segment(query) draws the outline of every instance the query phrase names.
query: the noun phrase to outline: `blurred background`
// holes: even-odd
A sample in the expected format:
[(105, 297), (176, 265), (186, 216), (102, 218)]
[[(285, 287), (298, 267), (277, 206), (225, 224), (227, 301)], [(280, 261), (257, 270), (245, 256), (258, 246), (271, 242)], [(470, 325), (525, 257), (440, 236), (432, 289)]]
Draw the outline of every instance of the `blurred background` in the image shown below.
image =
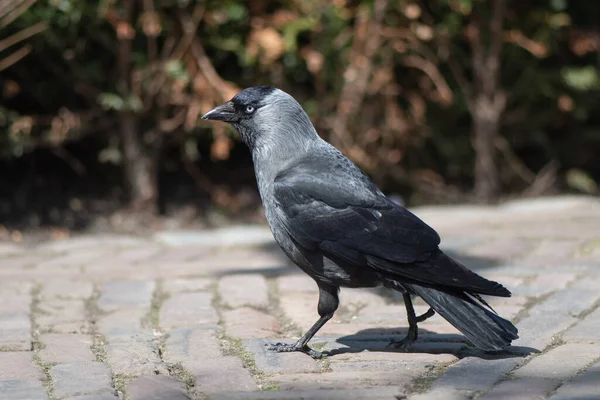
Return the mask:
[(270, 85), (288, 91), (304, 106), (320, 134), (366, 170), (387, 193), (402, 197), (407, 204), (496, 202), (509, 197), (538, 196), (559, 193), (597, 193), (600, 176), (600, 1), (591, 0), (249, 0), (99, 0), (0, 0), (0, 239), (21, 240), (24, 232), (39, 232), (59, 239), (78, 231), (137, 231), (222, 225), (234, 221), (261, 221), (262, 215), (249, 153), (229, 126), (199, 120), (202, 114), (247, 86)]

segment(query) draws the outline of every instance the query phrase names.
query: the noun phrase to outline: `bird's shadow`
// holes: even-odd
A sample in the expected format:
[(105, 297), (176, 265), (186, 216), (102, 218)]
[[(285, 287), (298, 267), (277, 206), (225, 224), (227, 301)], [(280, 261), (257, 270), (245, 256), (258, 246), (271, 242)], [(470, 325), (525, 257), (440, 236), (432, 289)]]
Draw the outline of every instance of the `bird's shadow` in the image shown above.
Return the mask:
[[(504, 350), (496, 352), (485, 352), (473, 347), (463, 335), (457, 334), (438, 334), (419, 327), (419, 339), (405, 350), (395, 347), (393, 343), (403, 339), (408, 329), (403, 328), (379, 328), (375, 329), (367, 329), (360, 331), (355, 334), (339, 337), (334, 340), (328, 340), (323, 349), (323, 354), (330, 357), (344, 354), (359, 353), (365, 351), (397, 353), (434, 354), (452, 354), (458, 358), (473, 357), (484, 359), (497, 359), (525, 357), (540, 351), (532, 347), (512, 346)], [(318, 343), (319, 339), (315, 338), (314, 342)]]

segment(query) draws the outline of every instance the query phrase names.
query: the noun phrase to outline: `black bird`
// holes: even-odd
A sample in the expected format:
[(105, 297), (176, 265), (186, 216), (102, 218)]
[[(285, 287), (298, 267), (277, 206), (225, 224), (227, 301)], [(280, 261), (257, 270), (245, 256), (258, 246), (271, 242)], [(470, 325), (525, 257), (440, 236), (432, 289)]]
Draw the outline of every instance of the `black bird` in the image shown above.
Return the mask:
[[(318, 359), (321, 355), (306, 344), (334, 314), (339, 304), (338, 295), (340, 287), (372, 287), (383, 286), (401, 291), (407, 309), (409, 328), (406, 338), (394, 344), (405, 349), (417, 339), (417, 325), (437, 312), (459, 330), (477, 347), (486, 351), (498, 351), (510, 345), (511, 341), (518, 338), (516, 326), (496, 314), (479, 295), (510, 297), (511, 293), (500, 284), (483, 278), (452, 259), (439, 249), (440, 237), (434, 230), (409, 211), (387, 198), (364, 172), (334, 147), (320, 138), (306, 113), (295, 99), (281, 90), (265, 86), (247, 88), (225, 103), (208, 112), (201, 118), (228, 122), (237, 130), (252, 154), (256, 177), (267, 220), (277, 243), (291, 260), (316, 281), (319, 288), (318, 321), (294, 344), (271, 344), (270, 349), (279, 352), (300, 351)], [(419, 296), (432, 307), (424, 315), (416, 316), (411, 299), (412, 294)]]

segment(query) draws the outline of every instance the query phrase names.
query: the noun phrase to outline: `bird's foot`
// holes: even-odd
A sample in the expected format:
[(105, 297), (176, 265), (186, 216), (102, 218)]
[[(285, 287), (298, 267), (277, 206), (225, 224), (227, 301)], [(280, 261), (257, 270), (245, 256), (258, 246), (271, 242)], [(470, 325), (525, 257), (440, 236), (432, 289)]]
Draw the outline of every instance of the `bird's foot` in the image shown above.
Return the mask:
[(319, 359), (324, 355), (320, 352), (312, 349), (306, 345), (302, 346), (298, 343), (293, 344), (281, 343), (267, 343), (265, 345), (269, 351), (280, 352), (292, 352), (296, 351), (304, 353), (308, 355), (314, 359)]
[(399, 349), (402, 351), (407, 352), (410, 347), (417, 340), (407, 337), (403, 338), (405, 339), (399, 340), (389, 339), (389, 344), (385, 347), (388, 348), (392, 346), (397, 349)]

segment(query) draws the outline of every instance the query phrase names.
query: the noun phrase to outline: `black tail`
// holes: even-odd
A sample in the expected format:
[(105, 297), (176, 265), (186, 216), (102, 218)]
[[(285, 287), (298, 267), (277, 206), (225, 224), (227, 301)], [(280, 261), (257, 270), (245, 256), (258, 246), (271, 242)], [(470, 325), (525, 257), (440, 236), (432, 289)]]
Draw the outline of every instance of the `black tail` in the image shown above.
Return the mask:
[(486, 309), (462, 291), (452, 294), (442, 291), (413, 284), (402, 283), (402, 286), (406, 287), (409, 291), (419, 296), (439, 314), (465, 335), (476, 347), (486, 351), (497, 351), (505, 348), (518, 338), (518, 330), (511, 322)]

